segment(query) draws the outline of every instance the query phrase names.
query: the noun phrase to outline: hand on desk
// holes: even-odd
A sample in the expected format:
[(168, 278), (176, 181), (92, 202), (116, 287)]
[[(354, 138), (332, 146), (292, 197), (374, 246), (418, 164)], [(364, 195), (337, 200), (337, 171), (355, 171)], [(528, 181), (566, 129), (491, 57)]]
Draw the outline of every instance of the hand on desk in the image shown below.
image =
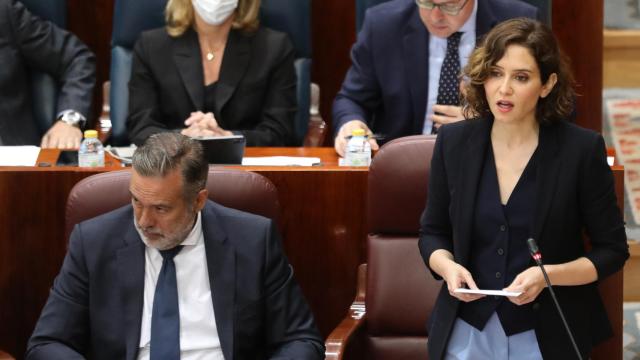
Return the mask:
[(378, 150), (379, 146), (376, 140), (372, 137), (373, 133), (363, 121), (357, 120), (351, 120), (343, 125), (340, 129), (334, 140), (334, 147), (337, 153), (342, 157), (344, 157), (348, 137), (351, 136), (353, 130), (360, 129), (365, 130), (365, 134), (369, 137), (369, 141), (372, 150)]
[(227, 136), (233, 135), (232, 131), (223, 130), (218, 124), (215, 118), (211, 112), (205, 113), (200, 111), (191, 113), (189, 118), (185, 122), (186, 128), (181, 131), (181, 134), (192, 137), (204, 137)]
[(82, 133), (80, 129), (74, 126), (65, 123), (61, 121), (57, 121), (45, 134), (42, 139), (40, 147), (45, 148), (75, 149), (79, 148), (79, 146), (82, 139)]

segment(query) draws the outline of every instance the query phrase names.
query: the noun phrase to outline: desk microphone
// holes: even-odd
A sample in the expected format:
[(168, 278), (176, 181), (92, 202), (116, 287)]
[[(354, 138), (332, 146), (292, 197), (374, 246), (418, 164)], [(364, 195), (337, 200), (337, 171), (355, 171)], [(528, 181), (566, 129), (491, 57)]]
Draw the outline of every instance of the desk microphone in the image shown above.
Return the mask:
[(542, 260), (542, 256), (534, 239), (530, 237), (527, 242), (531, 256), (542, 271), (546, 285), (549, 290), (553, 300), (562, 320), (567, 333), (572, 343), (574, 349), (579, 360), (583, 360), (571, 331), (558, 301), (556, 297), (546, 271), (543, 265)]

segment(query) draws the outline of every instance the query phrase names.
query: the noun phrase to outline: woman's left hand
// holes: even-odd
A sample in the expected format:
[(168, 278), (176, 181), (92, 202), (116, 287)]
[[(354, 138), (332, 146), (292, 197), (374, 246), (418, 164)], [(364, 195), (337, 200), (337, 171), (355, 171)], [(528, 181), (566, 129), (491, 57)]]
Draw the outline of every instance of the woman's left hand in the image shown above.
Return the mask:
[(517, 305), (523, 305), (531, 302), (535, 300), (539, 294), (546, 286), (541, 269), (538, 267), (531, 267), (517, 275), (513, 282), (508, 287), (503, 289), (503, 291), (522, 292), (518, 297), (507, 297), (511, 302)]

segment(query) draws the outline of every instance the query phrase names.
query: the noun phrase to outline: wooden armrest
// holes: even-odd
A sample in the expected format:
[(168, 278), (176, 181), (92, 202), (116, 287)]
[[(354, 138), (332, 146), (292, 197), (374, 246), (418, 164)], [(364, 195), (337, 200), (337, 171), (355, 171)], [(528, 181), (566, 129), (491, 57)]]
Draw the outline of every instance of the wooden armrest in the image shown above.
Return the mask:
[(342, 359), (347, 349), (348, 345), (362, 327), (365, 321), (366, 309), (365, 305), (367, 264), (362, 264), (358, 266), (356, 296), (354, 301), (350, 307), (347, 315), (335, 329), (330, 333), (325, 342), (326, 351), (325, 353), (326, 359)]
[(0, 351), (0, 360), (15, 360), (12, 356), (5, 352), (1, 350)]

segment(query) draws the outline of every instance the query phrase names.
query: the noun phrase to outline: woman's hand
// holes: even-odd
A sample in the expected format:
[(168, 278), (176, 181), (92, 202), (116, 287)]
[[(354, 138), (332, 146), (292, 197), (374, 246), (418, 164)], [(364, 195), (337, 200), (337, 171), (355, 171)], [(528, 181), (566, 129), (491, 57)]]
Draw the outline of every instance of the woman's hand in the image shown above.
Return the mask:
[(182, 134), (188, 136), (193, 137), (230, 136), (234, 134), (230, 131), (224, 130), (218, 124), (211, 112), (205, 113), (199, 111), (191, 113), (189, 118), (185, 122), (186, 128), (181, 131)]
[(467, 302), (473, 301), (485, 297), (485, 295), (477, 294), (458, 293), (454, 292), (455, 289), (467, 287), (471, 289), (478, 289), (478, 288), (474, 281), (470, 272), (464, 267), (453, 261), (449, 260), (449, 264), (445, 265), (442, 276), (447, 284), (448, 290), (450, 295), (462, 301)]
[(517, 305), (523, 305), (534, 301), (546, 285), (541, 269), (535, 266), (529, 268), (517, 275), (513, 282), (506, 288), (504, 288), (505, 291), (522, 292), (518, 297), (509, 297), (508, 299), (513, 303)]

